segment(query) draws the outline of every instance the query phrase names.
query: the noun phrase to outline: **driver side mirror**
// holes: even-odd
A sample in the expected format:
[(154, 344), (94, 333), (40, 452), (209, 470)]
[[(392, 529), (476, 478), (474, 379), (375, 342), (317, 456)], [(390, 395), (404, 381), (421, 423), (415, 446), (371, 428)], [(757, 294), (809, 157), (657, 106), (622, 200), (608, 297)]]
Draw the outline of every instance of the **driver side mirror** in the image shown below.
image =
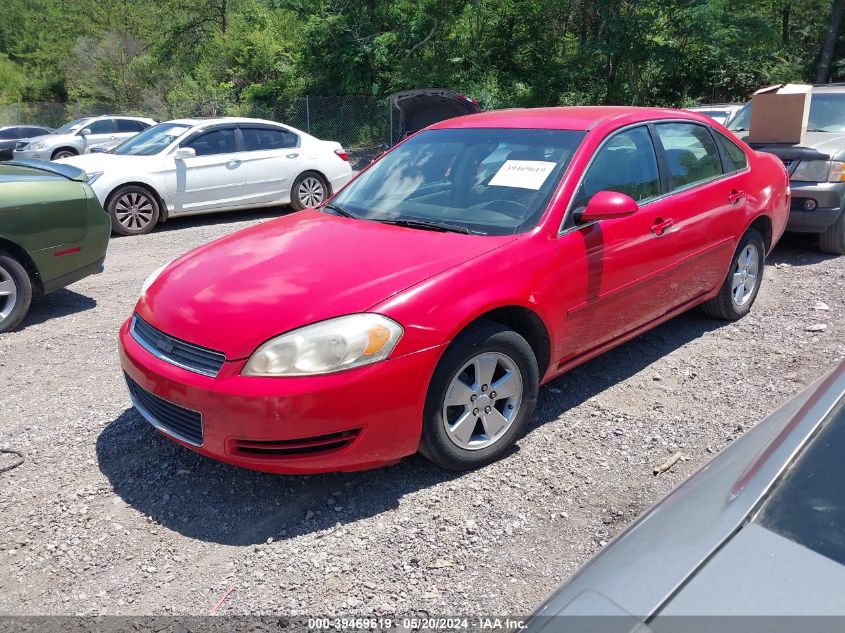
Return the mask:
[(179, 147), (174, 153), (174, 158), (178, 160), (182, 160), (196, 156), (196, 152), (194, 148), (186, 147)]
[(90, 128), (83, 128), (85, 129), (81, 130), (79, 134), (84, 137), (85, 136), (91, 135), (92, 133)]
[(632, 215), (638, 211), (639, 207), (636, 201), (629, 196), (621, 193), (610, 191), (600, 191), (593, 195), (584, 210), (577, 219), (577, 221), (583, 223), (624, 217)]

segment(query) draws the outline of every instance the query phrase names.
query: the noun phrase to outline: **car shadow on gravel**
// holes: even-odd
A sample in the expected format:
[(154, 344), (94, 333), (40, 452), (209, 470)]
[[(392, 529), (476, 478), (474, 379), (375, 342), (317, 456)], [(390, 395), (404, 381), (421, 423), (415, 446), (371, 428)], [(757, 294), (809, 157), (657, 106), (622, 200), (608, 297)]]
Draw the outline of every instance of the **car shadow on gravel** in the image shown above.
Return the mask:
[(437, 468), (419, 456), (408, 458), (393, 466), (367, 472), (290, 476), (261, 473), (230, 466), (201, 456), (163, 437), (130, 408), (107, 426), (97, 438), (96, 449), (100, 469), (107, 477), (115, 493), (128, 505), (155, 523), (191, 538), (227, 545), (243, 546), (287, 539), (305, 534), (331, 531), (363, 518), (375, 516), (396, 508), (404, 495), (461, 476)]
[(86, 311), (96, 307), (97, 303), (94, 299), (67, 289), (61, 289), (44, 296), (33, 300), (29, 311), (17, 330), (22, 330), (28, 327), (40, 324), (49, 320)]
[[(342, 528), (346, 524), (395, 509), (406, 494), (462, 477), (459, 473), (446, 472), (417, 456), (406, 458), (396, 465), (372, 471), (301, 476), (281, 476), (240, 469), (201, 456), (161, 436), (130, 407), (108, 425), (97, 438), (96, 449), (99, 465), (117, 495), (147, 519), (191, 538), (228, 545), (250, 545)], [(720, 327), (724, 323), (691, 311), (575, 369), (550, 384), (554, 390), (543, 388), (529, 433), (612, 386), (633, 376), (661, 357), (709, 331)], [(420, 511), (436, 512), (435, 506)]]
[(709, 317), (699, 310), (693, 309), (573, 369), (547, 384), (545, 389), (541, 389), (537, 407), (529, 432), (559, 417), (567, 411), (578, 406), (609, 388), (630, 378), (661, 358), (705, 334), (725, 326), (728, 322)]

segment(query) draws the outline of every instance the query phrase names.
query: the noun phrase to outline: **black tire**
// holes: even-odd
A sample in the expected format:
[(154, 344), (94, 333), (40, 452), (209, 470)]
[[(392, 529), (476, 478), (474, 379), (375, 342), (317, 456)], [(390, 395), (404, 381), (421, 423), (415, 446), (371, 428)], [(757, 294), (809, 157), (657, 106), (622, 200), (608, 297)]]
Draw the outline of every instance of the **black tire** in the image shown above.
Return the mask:
[(845, 210), (843, 210), (835, 223), (826, 229), (819, 237), (819, 247), (822, 252), (838, 255), (845, 255)]
[(14, 298), (9, 295), (0, 295), (0, 333), (8, 332), (18, 326), (28, 312), (32, 299), (33, 290), (31, 280), (26, 270), (17, 260), (7, 253), (0, 251), (0, 284), (11, 281), (14, 285)]
[[(746, 315), (750, 310), (760, 289), (764, 274), (766, 253), (764, 240), (757, 230), (749, 228), (740, 240), (737, 248), (731, 261), (731, 265), (718, 294), (701, 306), (704, 312), (711, 316), (724, 320), (735, 321)], [(734, 275), (741, 271), (739, 260), (749, 246), (755, 248), (759, 259), (756, 278), (750, 294), (739, 305), (734, 298)]]
[(58, 149), (53, 152), (51, 156), (51, 160), (55, 160), (59, 159), (78, 155), (78, 153), (75, 149), (71, 148), (64, 147)]
[[(291, 189), (291, 205), (293, 209), (298, 211), (307, 208), (314, 207), (329, 197), (329, 187), (324, 177), (319, 173), (312, 171), (306, 171), (299, 175), (295, 180)], [(322, 189), (322, 193), (319, 199), (314, 198), (305, 191), (300, 191), (304, 183), (317, 183)]]
[(160, 215), (159, 198), (146, 188), (134, 185), (128, 185), (119, 188), (110, 195), (107, 201), (107, 210), (112, 220), (112, 231), (117, 234), (127, 236), (146, 234), (153, 230), (158, 222)]
[[(459, 471), (477, 468), (492, 462), (503, 456), (523, 433), (536, 405), (539, 381), (538, 366), (533, 350), (523, 337), (504, 325), (494, 322), (481, 322), (457, 337), (443, 355), (436, 368), (429, 387), (426, 399), (419, 452), (435, 464), (445, 469)], [(505, 357), (519, 369), (522, 386), (522, 397), (516, 413), (503, 434), (490, 444), (476, 449), (463, 448), (453, 441), (447, 431), (447, 422), (444, 418), (445, 400), (449, 387), (465, 365), (480, 355), (493, 352)], [(472, 429), (483, 429), (481, 420), (474, 420)], [(497, 409), (506, 407), (509, 400), (494, 403)], [(470, 419), (474, 417), (467, 406), (465, 410)]]

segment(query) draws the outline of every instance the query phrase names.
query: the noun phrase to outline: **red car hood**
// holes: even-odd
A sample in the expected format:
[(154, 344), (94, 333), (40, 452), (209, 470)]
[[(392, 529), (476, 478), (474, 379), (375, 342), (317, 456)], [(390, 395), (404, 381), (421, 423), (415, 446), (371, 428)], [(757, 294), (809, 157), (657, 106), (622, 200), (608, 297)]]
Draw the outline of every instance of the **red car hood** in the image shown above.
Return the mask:
[(344, 314), (362, 312), (390, 296), (450, 268), (514, 240), (515, 236), (473, 236), (413, 229), (339, 217), (316, 211), (304, 211), (246, 229), (197, 249), (176, 260), (159, 276), (137, 303), (136, 311), (149, 323), (172, 336), (225, 353), (229, 360), (248, 357), (261, 344), (269, 338), (304, 325)]

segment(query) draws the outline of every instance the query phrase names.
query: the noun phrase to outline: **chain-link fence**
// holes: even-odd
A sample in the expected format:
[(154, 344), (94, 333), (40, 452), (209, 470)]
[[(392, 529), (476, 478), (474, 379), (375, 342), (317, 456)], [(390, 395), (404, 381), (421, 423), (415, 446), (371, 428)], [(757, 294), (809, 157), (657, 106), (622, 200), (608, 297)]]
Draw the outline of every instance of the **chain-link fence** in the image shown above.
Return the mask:
[(398, 125), (398, 113), (391, 108), (389, 98), (360, 95), (344, 95), (295, 98), (268, 102), (241, 103), (221, 101), (205, 101), (172, 103), (160, 102), (143, 104), (131, 107), (121, 107), (111, 103), (93, 102), (21, 102), (0, 106), (0, 125), (41, 125), (56, 128), (79, 117), (112, 114), (146, 116), (161, 121), (184, 117), (244, 116), (274, 120), (305, 131), (321, 139), (337, 141), (349, 148), (374, 147), (392, 144), (395, 134), (394, 127)]

